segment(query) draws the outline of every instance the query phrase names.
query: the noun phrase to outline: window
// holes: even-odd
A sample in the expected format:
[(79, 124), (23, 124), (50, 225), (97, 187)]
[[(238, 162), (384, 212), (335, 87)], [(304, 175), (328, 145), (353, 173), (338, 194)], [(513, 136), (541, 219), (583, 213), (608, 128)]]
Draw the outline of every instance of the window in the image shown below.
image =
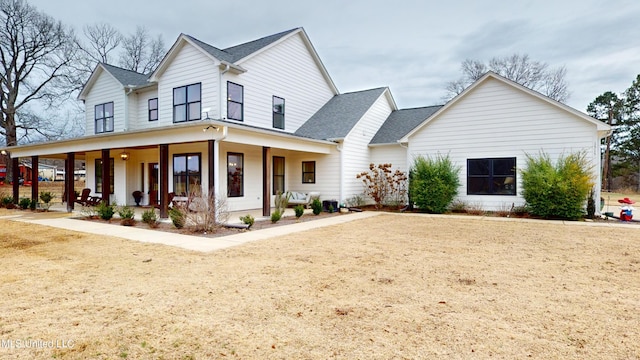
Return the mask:
[(201, 189), (201, 180), (200, 153), (193, 153), (191, 154), (180, 154), (174, 155), (173, 162), (174, 184), (174, 193), (179, 196), (187, 196), (194, 193), (200, 193)]
[[(103, 193), (102, 184), (102, 159), (95, 159), (95, 193)], [(110, 194), (114, 194), (114, 159), (110, 157)]]
[(305, 183), (315, 183), (315, 161), (309, 161), (305, 162), (302, 162), (302, 182)]
[(484, 159), (467, 159), (467, 195), (516, 195), (516, 158), (488, 158)]
[(240, 197), (244, 196), (243, 189), (243, 154), (239, 153), (228, 153), (227, 158), (227, 174), (228, 178), (227, 189), (228, 187), (227, 194), (228, 197)]
[(279, 129), (283, 129), (284, 131), (285, 126), (284, 119), (285, 103), (284, 99), (273, 95), (273, 127)]
[(95, 106), (95, 133), (97, 134), (107, 132), (114, 132), (114, 116), (113, 111), (114, 105), (113, 101)]
[(157, 121), (158, 119), (158, 98), (148, 99), (148, 120), (151, 121)]
[(201, 84), (199, 83), (173, 89), (173, 115), (174, 123), (176, 123), (201, 119)]
[(285, 158), (281, 157), (273, 156), (273, 193), (275, 196), (278, 192), (283, 193), (285, 192)]
[(227, 118), (235, 120), (243, 121), (243, 86), (228, 81), (227, 86)]

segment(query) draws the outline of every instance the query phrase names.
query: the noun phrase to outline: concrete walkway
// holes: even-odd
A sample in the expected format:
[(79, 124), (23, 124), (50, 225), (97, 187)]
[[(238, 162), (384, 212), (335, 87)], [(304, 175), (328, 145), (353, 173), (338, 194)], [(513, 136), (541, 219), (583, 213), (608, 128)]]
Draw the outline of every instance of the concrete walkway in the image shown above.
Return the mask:
[(209, 252), (255, 241), (321, 227), (344, 223), (374, 216), (381, 214), (376, 212), (365, 212), (345, 214), (316, 220), (307, 221), (289, 225), (285, 225), (259, 230), (251, 230), (237, 234), (211, 238), (180, 234), (136, 227), (130, 227), (89, 221), (73, 218), (76, 214), (59, 211), (53, 211), (46, 213), (19, 212), (14, 215), (0, 217), (0, 219), (4, 219), (54, 227), (68, 230), (115, 237), (142, 242), (162, 244), (200, 252)]

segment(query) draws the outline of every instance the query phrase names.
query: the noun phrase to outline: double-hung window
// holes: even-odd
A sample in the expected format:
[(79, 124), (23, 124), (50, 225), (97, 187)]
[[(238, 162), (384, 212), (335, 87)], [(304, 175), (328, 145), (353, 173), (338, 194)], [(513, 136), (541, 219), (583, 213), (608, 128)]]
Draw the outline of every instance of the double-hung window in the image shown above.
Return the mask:
[(200, 193), (201, 189), (201, 170), (200, 153), (193, 153), (189, 154), (180, 154), (174, 155), (173, 162), (174, 188), (175, 195), (186, 196)]
[(230, 82), (227, 82), (227, 119), (243, 121), (243, 109), (244, 101), (243, 86), (241, 85)]
[(315, 172), (316, 168), (316, 162), (314, 161), (304, 161), (306, 162), (302, 162), (302, 182), (305, 183), (315, 183), (316, 181), (316, 176)]
[(200, 82), (195, 84), (179, 87), (173, 89), (173, 121), (176, 123), (201, 119), (201, 86)]
[(285, 111), (285, 100), (282, 98), (273, 95), (273, 128), (280, 129), (284, 130), (285, 126), (285, 117), (284, 119)]
[(108, 103), (100, 104), (95, 106), (95, 132), (96, 134), (114, 131), (114, 105), (113, 101)]
[(467, 159), (467, 195), (516, 195), (516, 157), (510, 158), (494, 158), (472, 159)]
[(157, 121), (158, 119), (158, 98), (153, 98), (148, 100), (148, 121)]
[(227, 197), (240, 197), (244, 196), (244, 190), (243, 161), (244, 155), (241, 153), (227, 153)]

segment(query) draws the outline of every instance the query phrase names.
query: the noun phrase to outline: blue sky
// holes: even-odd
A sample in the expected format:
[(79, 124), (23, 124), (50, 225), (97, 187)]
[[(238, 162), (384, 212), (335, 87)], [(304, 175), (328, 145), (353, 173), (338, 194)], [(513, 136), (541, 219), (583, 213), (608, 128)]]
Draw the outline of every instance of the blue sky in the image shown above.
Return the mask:
[(606, 91), (623, 92), (640, 72), (640, 1), (615, 0), (521, 1), (488, 0), (482, 1), (434, 1), (326, 0), (322, 1), (240, 0), (225, 2), (206, 0), (157, 1), (105, 0), (26, 0), (32, 5), (81, 32), (83, 26), (100, 22), (109, 23), (124, 33), (130, 33), (139, 25), (145, 25), (151, 34), (162, 34), (168, 49), (180, 33), (186, 33), (219, 48), (223, 48), (296, 27), (304, 27), (339, 90), (347, 92), (388, 85), (401, 109), (442, 103), (446, 82), (460, 78), (460, 63), (467, 58), (483, 60), (515, 53), (528, 54), (532, 59), (546, 62), (552, 67), (563, 66), (567, 67), (567, 80), (571, 94), (567, 104), (581, 111), (597, 96)]

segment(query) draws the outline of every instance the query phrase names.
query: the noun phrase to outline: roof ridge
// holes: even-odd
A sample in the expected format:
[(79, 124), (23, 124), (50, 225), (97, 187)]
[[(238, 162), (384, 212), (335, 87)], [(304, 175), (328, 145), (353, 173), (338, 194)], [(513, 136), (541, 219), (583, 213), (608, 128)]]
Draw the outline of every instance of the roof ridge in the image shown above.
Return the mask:
[(301, 29), (301, 27), (297, 27), (288, 30), (282, 31), (278, 33), (265, 36), (238, 44), (228, 47), (227, 47), (223, 49), (226, 53), (228, 51), (226, 50), (237, 48), (242, 46), (246, 46), (248, 44), (257, 42), (262, 41), (268, 38), (273, 37), (280, 37), (288, 33), (290, 33), (299, 29)]

